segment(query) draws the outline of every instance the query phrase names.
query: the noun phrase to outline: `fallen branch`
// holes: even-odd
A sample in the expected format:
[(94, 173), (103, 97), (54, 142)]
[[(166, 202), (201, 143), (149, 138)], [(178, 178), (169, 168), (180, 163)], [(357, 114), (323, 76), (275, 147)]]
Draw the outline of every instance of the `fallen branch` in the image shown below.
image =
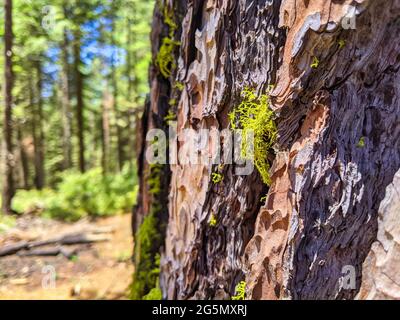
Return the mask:
[(76, 255), (77, 251), (76, 249), (70, 250), (67, 249), (62, 247), (56, 247), (54, 248), (50, 248), (31, 250), (19, 252), (18, 251), (17, 255), (22, 257), (37, 256), (57, 256), (61, 254), (68, 259), (70, 259), (75, 255)]
[[(97, 234), (74, 233), (72, 234), (68, 234), (61, 237), (45, 240), (37, 241), (33, 241), (29, 242), (25, 241), (18, 242), (14, 244), (7, 245), (0, 249), (0, 257), (11, 255), (15, 254), (22, 250), (27, 250), (24, 255), (32, 249), (49, 245), (65, 245), (88, 244), (98, 242), (102, 242), (111, 240), (111, 237), (107, 235)], [(48, 250), (53, 253), (54, 248)]]
[(64, 245), (85, 244), (97, 242), (109, 241), (111, 238), (108, 236), (99, 235), (95, 234), (90, 234), (74, 233), (76, 234), (71, 234), (61, 237), (47, 240), (39, 241), (34, 241), (27, 244), (29, 249), (43, 246), (57, 244)]
[(14, 244), (7, 245), (2, 248), (0, 248), (0, 257), (14, 254), (23, 249), (26, 249), (28, 246), (28, 242), (26, 241), (22, 241)]

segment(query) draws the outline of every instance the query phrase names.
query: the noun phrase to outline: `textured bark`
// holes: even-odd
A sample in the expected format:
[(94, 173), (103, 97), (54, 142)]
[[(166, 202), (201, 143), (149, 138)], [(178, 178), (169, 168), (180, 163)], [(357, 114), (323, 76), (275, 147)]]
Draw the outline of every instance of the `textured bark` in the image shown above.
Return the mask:
[[(176, 68), (169, 79), (162, 78), (155, 63), (151, 68), (150, 79), (151, 90), (150, 101), (143, 116), (142, 141), (150, 128), (165, 128), (162, 118), (170, 109), (177, 114), (178, 134), (186, 128), (222, 130), (229, 127), (228, 114), (241, 100), (240, 94), (247, 85), (261, 95), (272, 84), (271, 107), (276, 115), (279, 138), (270, 157), (272, 182), (269, 188), (263, 184), (257, 171), (247, 177), (234, 175), (235, 165), (224, 165), (222, 183), (212, 184), (211, 177), (217, 166), (171, 164), (164, 169), (171, 172), (170, 181), (166, 174), (162, 192), (168, 194), (168, 219), (161, 260), (160, 284), (165, 299), (229, 299), (234, 293), (236, 284), (243, 279), (246, 283), (246, 296), (250, 299), (352, 299), (359, 291), (362, 279), (362, 266), (377, 236), (378, 224), (378, 210), (387, 188), (400, 166), (400, 103), (399, 72), (400, 62), (399, 23), (400, 1), (346, 1), (240, 0), (194, 1), (162, 1), (160, 5), (166, 5), (174, 11), (178, 27), (174, 37), (182, 43), (175, 53)], [(168, 27), (164, 22), (160, 8), (155, 9), (152, 38), (154, 62), (162, 40), (168, 33)], [(145, 175), (141, 180), (138, 210), (135, 215), (137, 227), (155, 200), (149, 196)], [(348, 289), (343, 286), (343, 269), (347, 266), (354, 266), (356, 274), (356, 288)], [(357, 29), (345, 29), (349, 22), (349, 13), (354, 12)], [(146, 165), (144, 157), (145, 145), (139, 159), (139, 174)], [(218, 224), (211, 228), (208, 223), (212, 215), (217, 218)], [(169, 99), (178, 99), (177, 107), (168, 106)], [(176, 82), (185, 84), (182, 91), (176, 89)], [(267, 194), (265, 204), (261, 204), (260, 199)], [(185, 147), (181, 142), (178, 151)]]
[(399, 244), (400, 228), (399, 224), (400, 206), (400, 171), (398, 171), (395, 176), (392, 183), (387, 187), (384, 200), (382, 200), (379, 210), (378, 225), (378, 233), (376, 241), (373, 244), (370, 252), (363, 265), (362, 276), (362, 285), (357, 298), (362, 299), (400, 299), (400, 277), (398, 272), (400, 261), (400, 249)]

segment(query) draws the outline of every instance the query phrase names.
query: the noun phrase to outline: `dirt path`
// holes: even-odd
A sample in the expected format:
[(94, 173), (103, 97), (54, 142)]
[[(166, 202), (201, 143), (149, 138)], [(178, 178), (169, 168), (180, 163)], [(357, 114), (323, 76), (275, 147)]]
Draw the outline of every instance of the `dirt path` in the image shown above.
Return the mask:
[(86, 245), (75, 246), (78, 252), (72, 259), (68, 260), (64, 256), (50, 257), (20, 257), (16, 255), (0, 258), (0, 299), (127, 299), (127, 288), (130, 283), (133, 269), (130, 259), (132, 247), (132, 241), (130, 225), (130, 214), (123, 215), (99, 219), (95, 221), (83, 221), (73, 224), (69, 224), (35, 218), (27, 222), (25, 217), (18, 221), (17, 227), (5, 234), (0, 236), (0, 245), (14, 241), (47, 238), (90, 228), (103, 227), (110, 227), (115, 231), (110, 234), (110, 241)]

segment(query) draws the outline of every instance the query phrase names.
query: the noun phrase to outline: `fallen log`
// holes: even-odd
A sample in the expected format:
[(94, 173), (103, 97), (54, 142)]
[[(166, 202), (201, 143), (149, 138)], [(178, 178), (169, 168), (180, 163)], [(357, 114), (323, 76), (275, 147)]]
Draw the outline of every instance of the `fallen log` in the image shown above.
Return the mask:
[(23, 241), (8, 245), (7, 245), (2, 248), (0, 248), (0, 257), (1, 257), (14, 254), (23, 249), (26, 249), (28, 246), (28, 242), (26, 241)]
[(32, 250), (28, 250), (20, 252), (16, 254), (21, 257), (38, 256), (57, 256), (61, 254), (68, 259), (71, 259), (75, 254), (76, 256), (77, 250), (75, 249), (69, 250), (65, 248), (61, 247), (55, 247), (51, 248), (47, 248)]
[(38, 241), (34, 241), (27, 244), (29, 249), (43, 246), (57, 244), (66, 245), (85, 244), (97, 242), (109, 241), (110, 237), (108, 236), (93, 234), (73, 233), (75, 234), (70, 234), (57, 238), (46, 240)]
[[(107, 235), (97, 234), (74, 233), (72, 234), (68, 234), (61, 237), (45, 240), (27, 242), (29, 241), (21, 241), (14, 244), (7, 245), (0, 249), (0, 257), (2, 257), (15, 254), (22, 250), (27, 250), (27, 252), (32, 249), (45, 246), (52, 245), (69, 245), (88, 244), (98, 242), (110, 241), (111, 237)], [(49, 252), (51, 251), (49, 248)]]

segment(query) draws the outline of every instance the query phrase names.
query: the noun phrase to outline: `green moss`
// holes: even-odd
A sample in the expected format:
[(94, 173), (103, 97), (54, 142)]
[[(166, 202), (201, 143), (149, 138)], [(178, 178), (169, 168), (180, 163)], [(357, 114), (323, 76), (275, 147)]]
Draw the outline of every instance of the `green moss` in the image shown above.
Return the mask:
[(215, 215), (214, 214), (213, 212), (210, 217), (209, 224), (210, 227), (216, 227), (217, 223), (217, 220)]
[(178, 27), (174, 19), (173, 11), (169, 9), (167, 5), (165, 4), (163, 8), (163, 12), (164, 22), (170, 29), (170, 35), (174, 36), (173, 35), (173, 31), (174, 33)]
[(160, 177), (162, 170), (162, 165), (158, 164), (151, 164), (149, 168), (150, 171), (148, 179), (149, 193), (153, 195), (159, 194), (161, 190), (161, 181)]
[(223, 179), (223, 175), (219, 173), (212, 173), (212, 181), (215, 185), (216, 184), (220, 183)]
[(176, 47), (180, 45), (180, 42), (174, 40), (168, 37), (164, 37), (162, 41), (162, 44), (158, 53), (156, 60), (156, 64), (158, 67), (161, 73), (165, 78), (169, 78), (172, 74), (172, 70), (176, 68), (176, 63), (173, 55), (173, 51), (174, 51)]
[(161, 292), (159, 287), (160, 259), (159, 250), (162, 244), (162, 225), (158, 217), (162, 211), (162, 207), (157, 200), (161, 192), (161, 179), (163, 172), (163, 165), (159, 164), (153, 164), (149, 166), (149, 171), (147, 177), (147, 182), (149, 186), (149, 192), (154, 198), (151, 205), (150, 214), (146, 215), (135, 236), (135, 253), (134, 257), (135, 263), (135, 271), (130, 289), (130, 298), (134, 300), (144, 299), (149, 300), (157, 300), (161, 299)]
[(168, 37), (164, 37), (158, 53), (156, 59), (155, 63), (158, 67), (160, 72), (165, 78), (169, 78), (172, 74), (172, 70), (176, 68), (176, 64), (175, 59), (173, 53), (176, 47), (180, 46), (180, 42), (174, 40), (175, 33), (177, 29), (177, 25), (174, 20), (173, 11), (169, 9), (166, 4), (163, 9), (164, 22), (169, 28), (169, 33)]
[(365, 137), (361, 137), (357, 145), (358, 148), (364, 148), (365, 146)]
[(310, 67), (315, 69), (318, 68), (320, 62), (318, 58), (314, 56), (311, 64)]
[[(246, 159), (253, 160), (256, 168), (259, 172), (264, 183), (270, 184), (268, 155), (277, 139), (277, 130), (274, 113), (269, 106), (269, 95), (263, 94), (258, 98), (253, 90), (247, 88), (242, 92), (243, 100), (229, 115), (231, 126), (234, 131), (242, 130), (242, 135), (241, 156)], [(253, 143), (249, 139), (249, 133), (254, 133), (254, 151), (249, 151), (249, 146)]]
[(158, 220), (155, 216), (154, 211), (144, 218), (144, 220), (137, 233), (135, 239), (135, 261), (136, 271), (133, 277), (133, 281), (130, 288), (130, 298), (134, 300), (142, 299), (147, 295), (155, 288), (159, 287), (158, 280), (159, 282), (159, 272), (160, 258), (159, 254), (154, 254), (155, 250), (158, 250), (161, 239), (161, 237), (157, 227), (158, 225)]
[(174, 98), (173, 98), (169, 100), (168, 104), (172, 107), (173, 107), (177, 105), (177, 100)]
[(174, 86), (176, 88), (180, 91), (183, 91), (184, 87), (184, 84), (181, 82), (177, 81)]
[(167, 115), (167, 116), (164, 117), (164, 121), (168, 124), (173, 121), (176, 121), (176, 114), (171, 110), (170, 109)]
[(143, 296), (143, 300), (162, 300), (162, 293), (160, 288), (158, 287), (152, 289), (151, 290), (147, 295)]
[(241, 281), (236, 285), (235, 290), (235, 295), (230, 298), (233, 300), (245, 300), (245, 299), (246, 281)]
[(339, 49), (341, 49), (345, 47), (346, 43), (346, 41), (342, 39), (339, 39), (338, 43), (339, 47)]

